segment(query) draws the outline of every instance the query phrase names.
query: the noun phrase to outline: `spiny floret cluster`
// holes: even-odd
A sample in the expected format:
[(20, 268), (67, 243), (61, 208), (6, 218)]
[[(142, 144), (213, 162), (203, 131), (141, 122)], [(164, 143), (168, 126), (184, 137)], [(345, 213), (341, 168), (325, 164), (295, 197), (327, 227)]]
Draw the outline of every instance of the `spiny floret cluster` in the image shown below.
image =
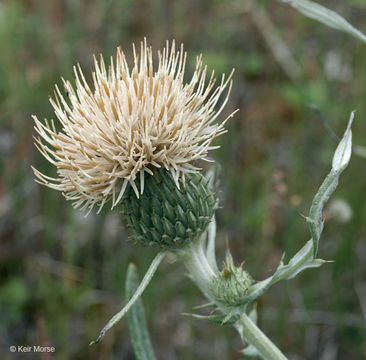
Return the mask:
[[(34, 115), (35, 127), (39, 137), (35, 138), (37, 147), (47, 160), (57, 167), (57, 177), (51, 177), (33, 169), (39, 183), (62, 192), (67, 199), (73, 201), (76, 208), (91, 210), (97, 203), (101, 209), (108, 200), (112, 199), (112, 208), (119, 203), (127, 187), (132, 187), (137, 197), (144, 192), (144, 173), (152, 175), (154, 168), (164, 168), (171, 173), (178, 186), (179, 178), (190, 172), (198, 171), (193, 161), (206, 158), (208, 150), (216, 148), (210, 144), (214, 138), (226, 132), (224, 125), (227, 119), (217, 123), (217, 119), (228, 99), (231, 86), (231, 74), (226, 80), (224, 75), (216, 88), (214, 73), (207, 77), (207, 68), (202, 65), (201, 57), (197, 58), (196, 67), (190, 82), (184, 83), (183, 77), (185, 72), (186, 54), (182, 47), (176, 52), (174, 40), (170, 47), (168, 42), (162, 52), (158, 52), (158, 65), (155, 71), (153, 65), (152, 48), (147, 46), (145, 38), (138, 55), (133, 45), (134, 63), (130, 70), (124, 53), (119, 47), (115, 61), (112, 56), (107, 70), (102, 55), (99, 60), (94, 57), (93, 87), (89, 86), (79, 65), (74, 67), (75, 87), (68, 81), (63, 80), (63, 84), (69, 99), (67, 101), (57, 86), (55, 99), (49, 99), (61, 126), (60, 131), (53, 121), (40, 122)], [(215, 108), (226, 87), (229, 89), (224, 97), (220, 108), (216, 112)], [(136, 184), (137, 175), (140, 183), (139, 190)]]

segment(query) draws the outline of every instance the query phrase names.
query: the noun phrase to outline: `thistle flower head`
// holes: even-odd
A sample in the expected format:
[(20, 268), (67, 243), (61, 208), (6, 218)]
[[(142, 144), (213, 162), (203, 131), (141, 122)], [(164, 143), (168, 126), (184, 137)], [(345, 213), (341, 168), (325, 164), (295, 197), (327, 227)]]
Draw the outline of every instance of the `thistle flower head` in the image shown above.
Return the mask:
[[(112, 199), (112, 208), (119, 203), (128, 185), (132, 187), (137, 197), (144, 191), (144, 173), (154, 175), (154, 169), (163, 168), (169, 171), (178, 187), (180, 177), (184, 178), (184, 174), (198, 170), (194, 163), (200, 159), (206, 159), (208, 151), (215, 148), (211, 143), (214, 138), (226, 132), (224, 125), (228, 118), (220, 122), (217, 119), (227, 101), (231, 86), (231, 74), (226, 80), (224, 75), (216, 88), (214, 73), (207, 75), (207, 68), (202, 65), (201, 57), (197, 58), (196, 67), (190, 82), (185, 83), (183, 78), (185, 69), (186, 57), (183, 46), (176, 52), (174, 41), (158, 54), (158, 65), (154, 70), (152, 49), (148, 47), (145, 40), (141, 45), (139, 55), (133, 46), (134, 60), (132, 70), (128, 65), (124, 52), (119, 48), (115, 58), (111, 57), (108, 70), (102, 57), (98, 60), (94, 57), (93, 86), (89, 86), (79, 65), (74, 67), (75, 87), (68, 81), (62, 80), (68, 99), (63, 96), (57, 85), (55, 99), (50, 99), (61, 129), (51, 121), (40, 122), (34, 115), (35, 128), (39, 136), (35, 139), (37, 148), (57, 169), (57, 177), (51, 177), (33, 169), (39, 183), (63, 192), (66, 198), (73, 201), (76, 208), (91, 210), (97, 203), (101, 209), (108, 200)], [(226, 88), (228, 89), (219, 109), (215, 108)]]
[(223, 269), (213, 280), (211, 287), (216, 299), (222, 303), (228, 305), (235, 305), (240, 304), (248, 293), (250, 287), (254, 281), (250, 275), (243, 268), (243, 264), (239, 267), (234, 265), (234, 262), (231, 253), (227, 249), (226, 258)]

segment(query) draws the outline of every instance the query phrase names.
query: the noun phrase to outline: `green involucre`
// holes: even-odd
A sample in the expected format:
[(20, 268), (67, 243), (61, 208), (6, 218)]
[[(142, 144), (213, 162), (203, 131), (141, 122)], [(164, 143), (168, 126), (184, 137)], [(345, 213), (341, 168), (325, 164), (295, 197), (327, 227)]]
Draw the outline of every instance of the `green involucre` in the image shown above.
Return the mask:
[(235, 266), (231, 255), (228, 251), (226, 258), (223, 269), (213, 280), (211, 288), (215, 295), (215, 298), (223, 304), (233, 306), (240, 304), (246, 296), (250, 287), (254, 281), (247, 271), (245, 271), (242, 266)]
[(122, 212), (127, 226), (131, 232), (133, 239), (139, 244), (146, 246), (152, 246), (167, 250), (173, 250), (181, 248), (201, 235), (206, 229), (217, 207), (217, 201), (213, 190), (210, 186), (208, 180), (200, 173), (193, 173), (185, 174), (185, 184), (179, 179), (179, 190), (170, 172), (164, 169), (159, 169), (152, 175), (145, 175), (144, 184), (144, 191), (138, 200), (132, 188), (127, 188), (122, 203)]

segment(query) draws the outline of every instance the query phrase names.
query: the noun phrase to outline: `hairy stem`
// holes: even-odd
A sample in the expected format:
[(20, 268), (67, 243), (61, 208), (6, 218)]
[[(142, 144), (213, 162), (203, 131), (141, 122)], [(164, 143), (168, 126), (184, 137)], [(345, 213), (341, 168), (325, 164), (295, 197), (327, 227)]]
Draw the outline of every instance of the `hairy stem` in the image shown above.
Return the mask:
[(281, 352), (269, 339), (248, 317), (245, 313), (243, 307), (238, 308), (228, 307), (225, 306), (216, 299), (211, 288), (213, 279), (217, 274), (218, 270), (212, 267), (212, 260), (213, 253), (210, 254), (211, 258), (210, 260), (204, 248), (204, 237), (195, 242), (190, 243), (180, 255), (178, 255), (186, 267), (192, 279), (197, 285), (210, 302), (213, 302), (221, 312), (229, 317), (234, 313), (241, 314), (240, 319), (236, 322), (235, 326), (242, 338), (248, 343), (255, 347), (260, 354), (267, 360), (284, 360), (286, 358)]
[(262, 355), (264, 359), (269, 360), (286, 360), (286, 357), (257, 326), (243, 311), (240, 318), (235, 326), (244, 340), (248, 343), (255, 347), (258, 352)]
[(199, 240), (191, 242), (184, 250), (183, 252), (177, 254), (187, 269), (191, 278), (196, 284), (200, 289), (205, 296), (211, 301), (215, 302), (210, 286), (213, 278), (216, 274), (217, 270), (213, 269), (206, 255), (205, 250), (203, 247), (203, 236)]

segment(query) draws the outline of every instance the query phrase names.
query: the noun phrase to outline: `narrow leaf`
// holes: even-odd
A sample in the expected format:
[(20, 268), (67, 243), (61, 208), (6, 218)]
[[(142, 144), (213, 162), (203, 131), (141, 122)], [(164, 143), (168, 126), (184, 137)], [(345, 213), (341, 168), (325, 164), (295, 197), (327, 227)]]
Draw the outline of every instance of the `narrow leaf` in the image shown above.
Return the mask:
[(111, 318), (107, 324), (101, 331), (97, 339), (89, 344), (90, 346), (100, 342), (103, 338), (108, 330), (118, 323), (122, 318), (129, 310), (142, 294), (146, 287), (150, 282), (155, 272), (166, 254), (166, 252), (159, 252), (153, 260), (150, 266), (140, 284), (131, 298), (125, 306), (116, 314)]
[(340, 175), (347, 166), (351, 157), (352, 147), (352, 133), (351, 128), (354, 117), (354, 112), (352, 112), (349, 120), (348, 125), (343, 137), (338, 145), (333, 157), (332, 164), (332, 169), (320, 187), (314, 198), (310, 209), (309, 216), (307, 220), (314, 245), (314, 258), (316, 257), (320, 238), (323, 228), (323, 221), (322, 216), (323, 208), (338, 185), (338, 180)]
[[(130, 310), (127, 315), (128, 324), (132, 343), (137, 360), (155, 360), (156, 358), (154, 354), (146, 323), (144, 309), (141, 298), (135, 302), (135, 303)], [(136, 267), (134, 264), (130, 263), (127, 273), (125, 291), (126, 289), (126, 302), (128, 302), (135, 292), (138, 286), (138, 277)]]
[(297, 10), (304, 15), (308, 17), (318, 21), (329, 27), (345, 32), (361, 40), (361, 41), (366, 42), (366, 35), (364, 34), (354, 27), (352, 25), (336, 12), (329, 9), (312, 1), (306, 0), (280, 0), (283, 2), (288, 4)]
[(352, 146), (352, 138), (351, 127), (354, 115), (352, 112), (346, 131), (336, 150), (333, 159), (332, 169), (322, 184), (314, 197), (310, 211), (309, 217), (306, 218), (312, 238), (291, 258), (287, 265), (284, 265), (282, 261), (273, 275), (265, 280), (257, 282), (249, 288), (248, 295), (242, 299), (242, 304), (254, 302), (260, 296), (273, 284), (281, 280), (293, 278), (301, 272), (307, 269), (321, 266), (326, 261), (316, 258), (319, 241), (323, 226), (322, 212), (325, 205), (336, 188), (338, 184), (338, 180), (340, 175), (347, 166), (350, 159)]
[(199, 320), (206, 320), (217, 324), (224, 325), (231, 325), (235, 324), (238, 320), (240, 316), (229, 314), (228, 318), (228, 315), (219, 314), (203, 315), (196, 314), (184, 313), (183, 315), (192, 317)]
[(341, 171), (347, 166), (351, 156), (352, 148), (352, 133), (351, 128), (354, 117), (354, 110), (351, 114), (348, 125), (347, 129), (335, 152), (332, 163), (332, 167), (334, 171)]

